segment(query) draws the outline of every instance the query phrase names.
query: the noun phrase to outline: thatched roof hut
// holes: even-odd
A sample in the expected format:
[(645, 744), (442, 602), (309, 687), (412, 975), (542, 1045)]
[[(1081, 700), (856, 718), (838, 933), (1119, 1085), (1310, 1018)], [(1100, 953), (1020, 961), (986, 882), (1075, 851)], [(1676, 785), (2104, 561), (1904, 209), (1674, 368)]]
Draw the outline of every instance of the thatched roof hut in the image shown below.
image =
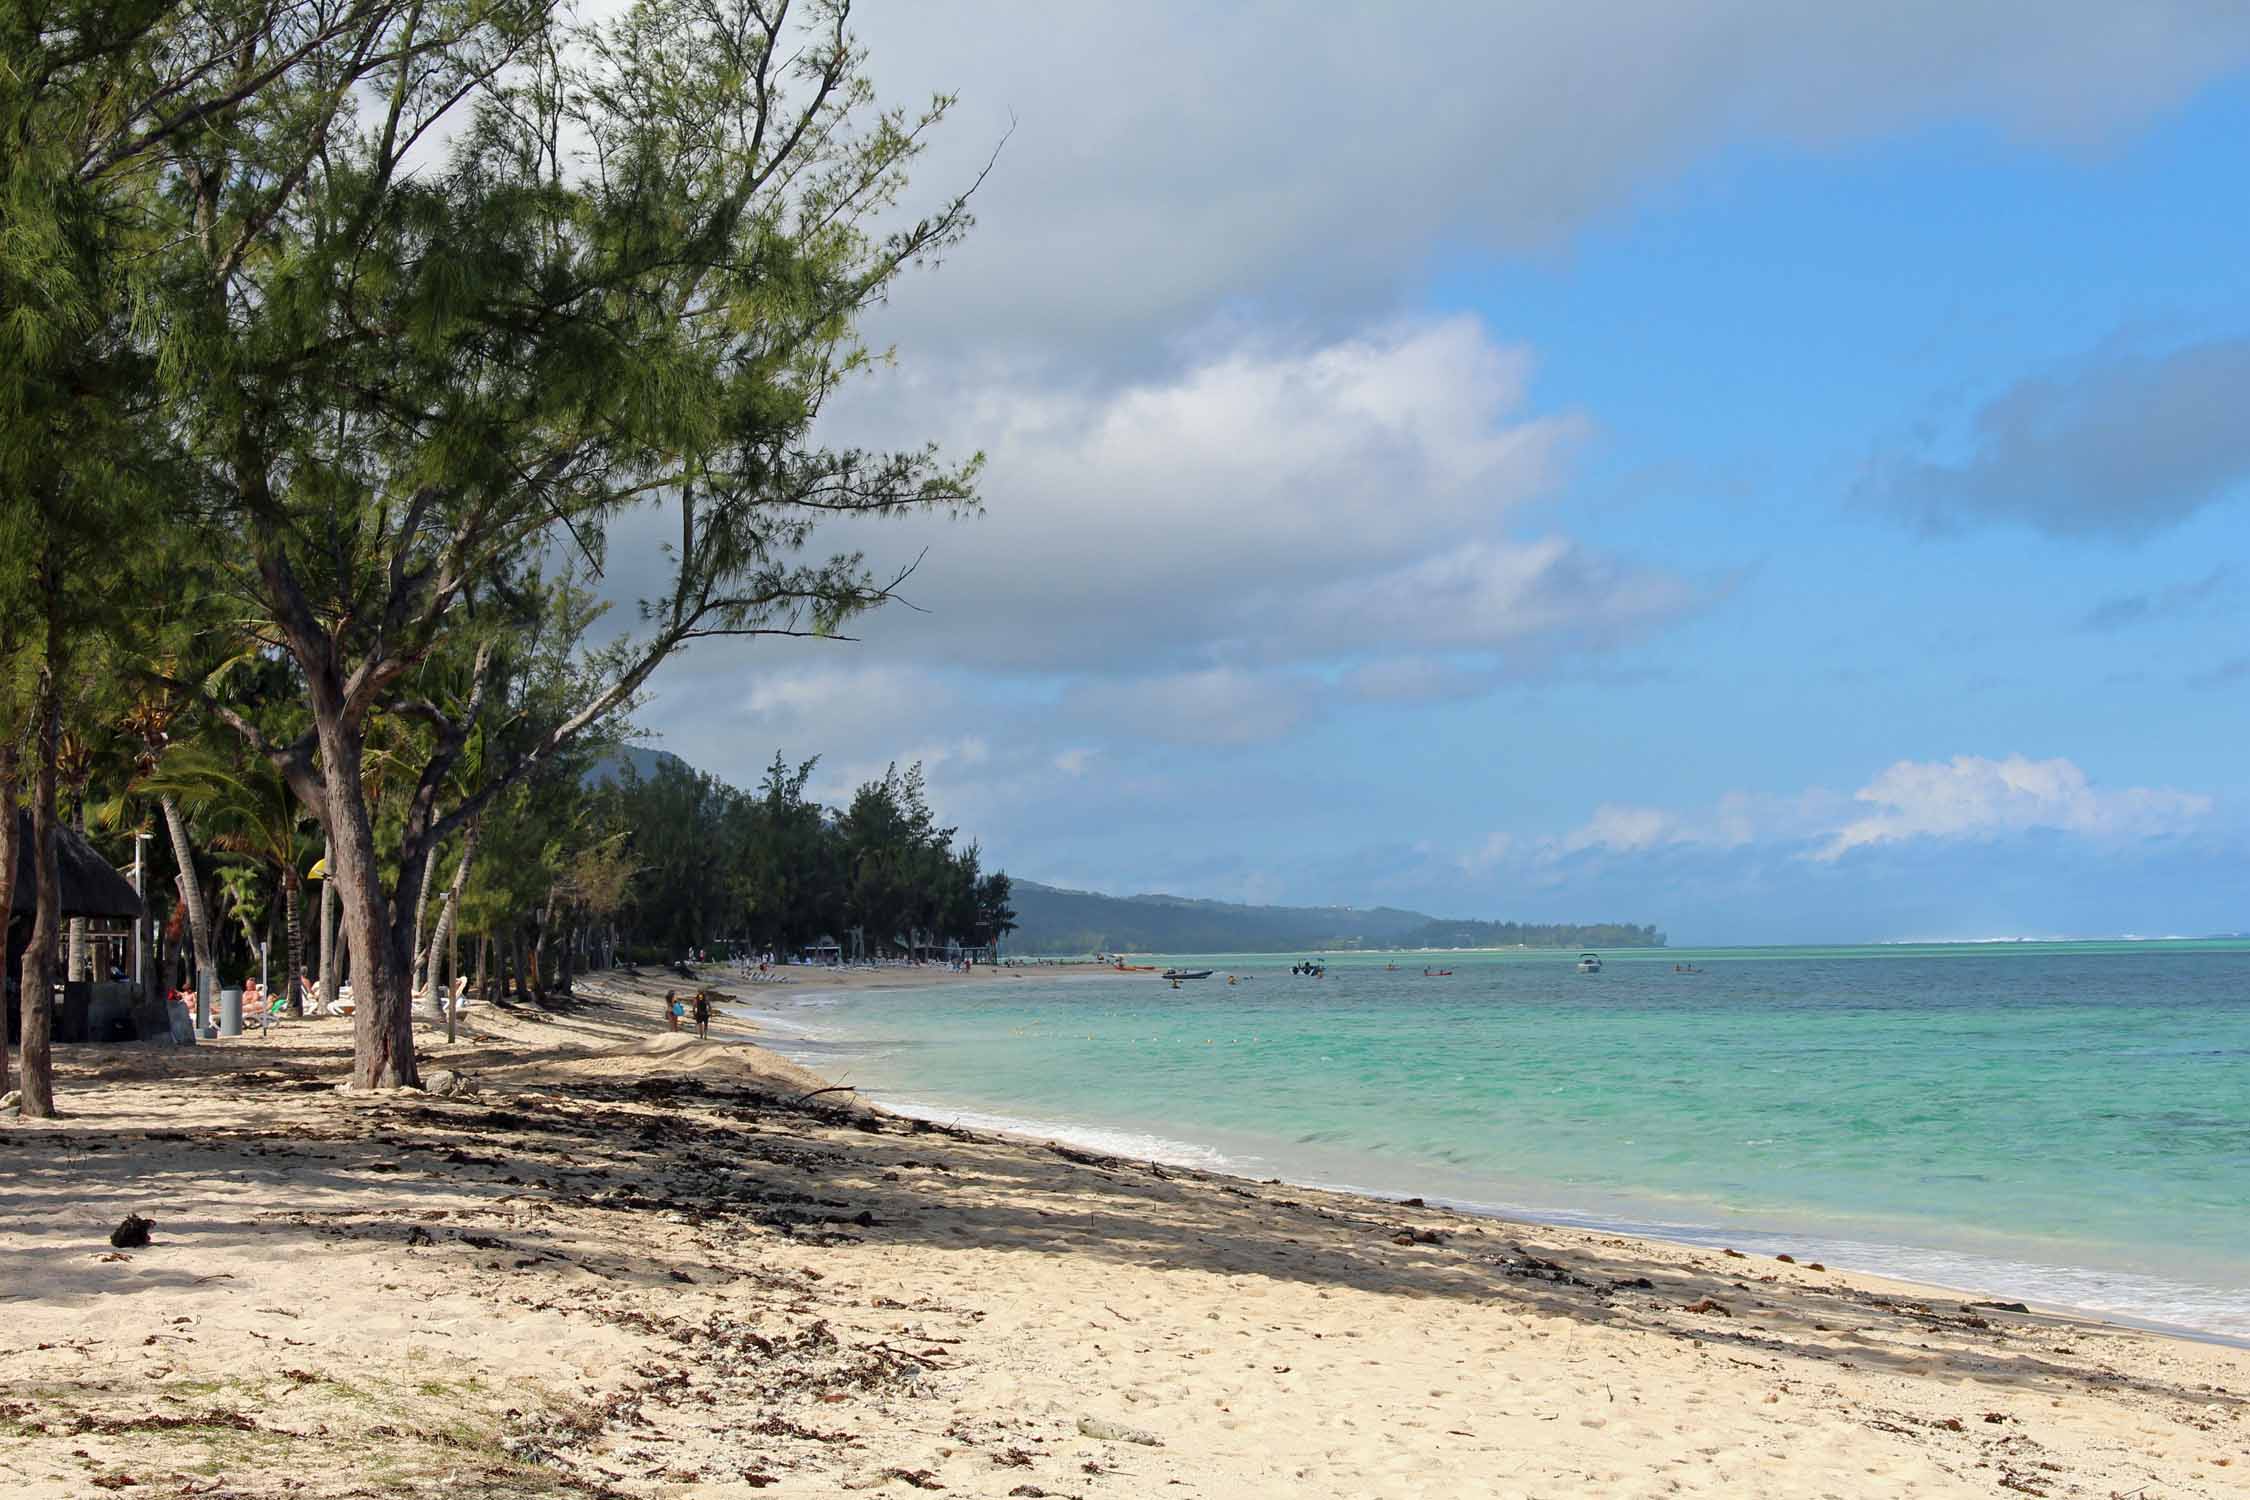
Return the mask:
[[(87, 840), (65, 824), (57, 827), (61, 917), (79, 917), (130, 919), (143, 915), (143, 902), (130, 883)], [(22, 808), (18, 814), (18, 854), (11, 915), (31, 916), (36, 902), (36, 874), (34, 865), (31, 812)]]

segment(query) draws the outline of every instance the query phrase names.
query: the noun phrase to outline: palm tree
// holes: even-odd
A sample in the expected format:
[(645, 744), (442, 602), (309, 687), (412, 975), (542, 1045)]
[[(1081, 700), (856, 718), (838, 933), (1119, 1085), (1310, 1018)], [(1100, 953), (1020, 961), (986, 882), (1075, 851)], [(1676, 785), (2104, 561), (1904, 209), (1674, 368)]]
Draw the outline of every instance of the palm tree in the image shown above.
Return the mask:
[(141, 793), (158, 795), (175, 817), (181, 804), (194, 807), (215, 848), (251, 858), (274, 873), (282, 890), (286, 923), (288, 1011), (292, 1015), (302, 1014), (303, 931), (301, 902), (303, 867), (315, 854), (303, 831), (307, 816), (282, 777), (265, 759), (251, 756), (231, 757), (199, 743), (176, 744), (139, 784)]
[(210, 914), (196, 873), (187, 824), (175, 795), (154, 785), (171, 740), (171, 729), (178, 710), (168, 701), (145, 695), (121, 718), (120, 729), (139, 740), (144, 748), (136, 761), (136, 776), (126, 789), (126, 796), (137, 791), (156, 794), (180, 873), (180, 893), (186, 908), (197, 971), (199, 994), (207, 994), (215, 972)]

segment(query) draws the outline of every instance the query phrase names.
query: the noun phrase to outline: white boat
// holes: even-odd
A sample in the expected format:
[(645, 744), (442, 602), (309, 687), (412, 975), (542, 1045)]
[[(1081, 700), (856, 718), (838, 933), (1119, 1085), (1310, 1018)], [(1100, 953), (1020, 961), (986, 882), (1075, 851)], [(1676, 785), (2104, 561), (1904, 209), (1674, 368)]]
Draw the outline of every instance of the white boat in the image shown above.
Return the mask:
[(1598, 955), (1590, 952), (1582, 954), (1576, 965), (1578, 972), (1591, 974), (1602, 972), (1602, 962)]

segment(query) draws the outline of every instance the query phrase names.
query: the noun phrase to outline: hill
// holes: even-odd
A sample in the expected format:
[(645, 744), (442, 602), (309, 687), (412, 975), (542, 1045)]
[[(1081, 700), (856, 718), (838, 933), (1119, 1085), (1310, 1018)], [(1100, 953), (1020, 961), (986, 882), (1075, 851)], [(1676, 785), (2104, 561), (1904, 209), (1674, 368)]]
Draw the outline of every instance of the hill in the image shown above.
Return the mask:
[(1281, 952), (1367, 948), (1494, 946), (1613, 947), (1662, 946), (1665, 937), (1652, 927), (1611, 924), (1584, 925), (1496, 923), (1443, 920), (1399, 908), (1257, 906), (1156, 894), (1119, 897), (1053, 887), (1017, 878), (1011, 892), (1019, 926), (1006, 945), (1011, 951), (1031, 955), (1062, 955), (1101, 952)]
[(673, 752), (643, 746), (623, 745), (605, 753), (587, 769), (584, 782), (589, 786), (604, 786), (620, 779), (623, 769), (630, 767), (638, 780), (645, 782), (654, 778), (667, 767), (692, 775), (696, 774), (694, 767)]
[(1423, 914), (1391, 908), (1254, 906), (1157, 894), (1117, 897), (1053, 887), (1017, 878), (1011, 889), (1019, 927), (1006, 946), (1018, 953), (1063, 954), (1120, 951), (1183, 952), (1259, 951), (1388, 946), (1398, 937), (1432, 920)]

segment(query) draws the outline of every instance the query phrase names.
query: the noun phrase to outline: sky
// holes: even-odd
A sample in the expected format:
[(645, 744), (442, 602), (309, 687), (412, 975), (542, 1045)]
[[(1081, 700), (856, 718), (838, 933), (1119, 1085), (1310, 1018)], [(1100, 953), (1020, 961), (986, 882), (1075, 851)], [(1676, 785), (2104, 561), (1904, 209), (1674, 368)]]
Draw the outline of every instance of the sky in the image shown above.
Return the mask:
[(1109, 893), (1410, 907), (1449, 917), (1657, 923), (1679, 944), (2190, 934), (2250, 929), (2250, 768), (2250, 11), (2231, 0), (1838, 2), (1123, 6), (869, 1), (854, 16), (884, 99), (957, 95), (905, 205), (931, 208), (998, 152), (966, 244), (904, 281), (864, 332), (897, 354), (824, 417), (829, 441), (985, 454), (981, 516), (855, 523), (818, 540), (917, 568), (896, 605), (856, 626), (857, 642), (705, 642), (665, 669), (640, 717), (658, 745), (745, 787), (774, 754), (823, 757), (814, 787), (835, 803), (891, 761), (923, 763), (939, 814), (1015, 876)]

